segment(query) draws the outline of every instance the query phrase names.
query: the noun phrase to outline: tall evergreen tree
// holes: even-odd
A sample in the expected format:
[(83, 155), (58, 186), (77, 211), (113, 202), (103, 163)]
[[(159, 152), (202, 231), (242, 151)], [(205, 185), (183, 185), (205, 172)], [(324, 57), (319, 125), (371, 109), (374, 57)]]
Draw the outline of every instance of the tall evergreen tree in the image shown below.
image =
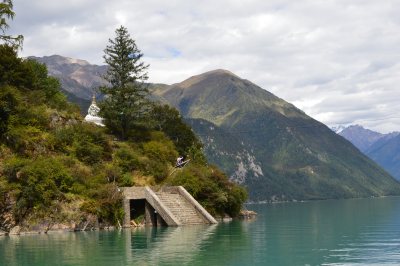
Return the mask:
[(134, 129), (146, 125), (147, 120), (149, 113), (150, 104), (148, 98), (148, 89), (145, 82), (148, 78), (147, 71), (148, 66), (141, 61), (143, 55), (136, 45), (135, 41), (131, 38), (126, 28), (122, 26), (115, 30), (116, 35), (115, 39), (109, 39), (109, 44), (104, 51), (105, 53), (104, 58), (109, 67), (107, 72), (104, 78), (109, 82), (109, 86), (100, 88), (101, 92), (105, 93), (105, 98), (100, 104), (101, 109), (100, 114), (105, 120), (105, 124), (113, 133), (118, 135), (121, 139), (125, 139), (129, 137), (129, 133)]
[(8, 23), (7, 22), (8, 19), (13, 19), (15, 15), (15, 13), (13, 10), (13, 5), (12, 0), (2, 0), (0, 3), (0, 41), (1, 41), (13, 47), (14, 48), (20, 48), (22, 47), (23, 37), (22, 35), (15, 36), (5, 35), (6, 31), (9, 27)]

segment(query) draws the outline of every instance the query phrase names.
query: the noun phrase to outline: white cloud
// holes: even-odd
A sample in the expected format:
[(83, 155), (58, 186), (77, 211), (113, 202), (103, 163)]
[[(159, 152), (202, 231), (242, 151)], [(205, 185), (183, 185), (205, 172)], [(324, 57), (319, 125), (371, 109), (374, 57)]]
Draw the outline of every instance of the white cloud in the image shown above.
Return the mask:
[(103, 0), (73, 0), (65, 1), (43, 0), (15, 0), (16, 18), (12, 25), (13, 31), (25, 35), (24, 55), (34, 55), (38, 56), (56, 54), (85, 59), (93, 63), (103, 64), (102, 54), (109, 38), (113, 37), (115, 28), (124, 23), (145, 55), (145, 59), (150, 65), (150, 77), (152, 82), (174, 83), (211, 69), (226, 68), (242, 77), (250, 80), (280, 97), (296, 104), (312, 116), (330, 125), (357, 122), (373, 129), (384, 131), (400, 130), (400, 118), (391, 118), (400, 111), (399, 66), (400, 52), (400, 0), (377, 1), (373, 0), (303, 0), (299, 1), (279, 0), (263, 1), (259, 0), (241, 1), (236, 0), (204, 1), (182, 0), (160, 1), (153, 0), (143, 1), (117, 0), (112, 2)]

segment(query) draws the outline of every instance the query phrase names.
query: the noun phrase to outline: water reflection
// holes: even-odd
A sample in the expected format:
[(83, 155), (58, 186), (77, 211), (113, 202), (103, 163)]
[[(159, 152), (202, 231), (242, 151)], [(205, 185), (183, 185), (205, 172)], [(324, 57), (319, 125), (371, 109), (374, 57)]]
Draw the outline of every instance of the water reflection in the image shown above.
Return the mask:
[(399, 265), (400, 257), (400, 198), (385, 198), (381, 199), (346, 200), (270, 205), (252, 205), (250, 209), (255, 209), (259, 214), (255, 221), (236, 221), (210, 226), (197, 226), (150, 228), (140, 228), (131, 230), (70, 233), (56, 233), (43, 235), (0, 237), (0, 265), (178, 265), (356, 265)]
[(126, 232), (128, 235), (126, 238), (126, 248), (127, 262), (132, 262), (139, 263), (136, 265), (176, 265), (179, 261), (179, 264), (188, 265), (201, 250), (202, 244), (210, 238), (218, 225), (212, 225), (210, 226), (190, 226), (170, 228), (172, 227), (136, 229)]

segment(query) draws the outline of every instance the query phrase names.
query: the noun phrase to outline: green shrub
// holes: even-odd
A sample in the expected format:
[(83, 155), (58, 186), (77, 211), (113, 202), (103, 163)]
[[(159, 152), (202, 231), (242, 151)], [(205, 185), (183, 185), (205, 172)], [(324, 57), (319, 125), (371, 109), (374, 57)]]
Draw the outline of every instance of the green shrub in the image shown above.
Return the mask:
[(41, 130), (44, 130), (49, 129), (50, 119), (49, 108), (48, 110), (47, 106), (42, 104), (43, 105), (37, 105), (31, 108), (25, 108), (20, 111), (19, 116), (20, 119), (19, 124), (24, 125), (35, 127)]
[(6, 135), (7, 140), (6, 141), (11, 148), (18, 153), (25, 155), (38, 155), (46, 153), (53, 148), (53, 136), (49, 133), (41, 130), (35, 127), (29, 126), (16, 126), (10, 128)]
[(58, 151), (67, 153), (73, 155), (81, 161), (90, 164), (94, 164), (106, 159), (110, 159), (112, 150), (108, 140), (105, 135), (102, 129), (96, 126), (85, 123), (79, 123), (72, 126), (68, 126), (56, 129), (54, 133), (54, 148)]
[(21, 93), (15, 88), (8, 86), (0, 87), (0, 140), (2, 140), (5, 134), (8, 130), (10, 122), (15, 118), (15, 116), (18, 112), (19, 105), (21, 104), (22, 98)]
[(25, 165), (19, 170), (14, 181), (18, 187), (18, 191), (15, 212), (18, 220), (21, 220), (25, 214), (34, 208), (39, 209), (45, 209), (52, 205), (53, 201), (63, 199), (63, 193), (69, 192), (74, 182), (72, 177), (58, 158), (43, 158), (43, 157), (27, 161)]
[(157, 161), (165, 162), (174, 163), (178, 155), (177, 151), (175, 149), (174, 144), (170, 141), (166, 139), (165, 138), (162, 142), (160, 141), (150, 141), (143, 144), (143, 148), (145, 155), (154, 160), (159, 160)]
[(134, 185), (133, 177), (131, 173), (124, 173), (121, 177), (121, 178), (118, 183), (119, 186), (124, 187), (129, 187)]
[(73, 147), (73, 148), (75, 152), (75, 155), (79, 160), (88, 164), (95, 164), (99, 162), (103, 159), (103, 156), (104, 150), (102, 146), (98, 145), (86, 140), (81, 140), (74, 142)]
[(146, 175), (150, 175), (154, 177), (158, 183), (165, 179), (168, 176), (169, 172), (169, 168), (167, 163), (154, 159), (146, 158), (142, 158), (141, 163), (142, 170)]
[(230, 181), (227, 176), (215, 168), (212, 167), (208, 168), (197, 164), (193, 164), (190, 166), (185, 168), (178, 172), (173, 176), (167, 179), (166, 183), (174, 185), (179, 185), (184, 187), (190, 193), (212, 214), (222, 215), (227, 214), (233, 217), (237, 216), (239, 213), (243, 204), (247, 198), (247, 193), (243, 188)]
[(197, 177), (189, 170), (184, 169), (183, 171), (179, 172), (176, 176), (169, 180), (168, 181), (171, 185), (182, 186), (190, 193), (193, 197), (198, 198), (200, 192), (204, 189), (202, 185), (199, 181), (198, 177)]
[(132, 171), (136, 169), (139, 169), (140, 165), (140, 163), (139, 154), (133, 150), (133, 148), (128, 145), (122, 145), (115, 153), (115, 158), (116, 162), (121, 169), (125, 172)]
[(110, 222), (116, 225), (118, 222), (122, 223), (124, 214), (122, 203), (123, 197), (122, 193), (119, 189), (115, 184), (106, 184), (101, 186), (100, 186), (95, 190), (91, 191), (90, 197), (95, 200), (90, 203), (92, 204), (87, 204), (84, 206), (85, 210), (97, 215), (101, 223), (102, 222)]
[(31, 86), (31, 76), (28, 68), (23, 62), (22, 58), (18, 58), (16, 50), (12, 47), (5, 44), (0, 44), (0, 86), (5, 86), (7, 85), (24, 88)]
[[(185, 123), (180, 115), (178, 110), (174, 108), (167, 105), (154, 105), (151, 115), (153, 121), (155, 125), (154, 129), (164, 132), (173, 142), (177, 150), (180, 155), (187, 155), (195, 150), (201, 150), (202, 145), (190, 127)], [(198, 157), (192, 157), (190, 158), (201, 159)]]
[(9, 182), (17, 182), (18, 180), (19, 173), (21, 170), (29, 161), (28, 159), (22, 158), (15, 156), (10, 157), (12, 158), (7, 159), (4, 163), (4, 168), (3, 173)]

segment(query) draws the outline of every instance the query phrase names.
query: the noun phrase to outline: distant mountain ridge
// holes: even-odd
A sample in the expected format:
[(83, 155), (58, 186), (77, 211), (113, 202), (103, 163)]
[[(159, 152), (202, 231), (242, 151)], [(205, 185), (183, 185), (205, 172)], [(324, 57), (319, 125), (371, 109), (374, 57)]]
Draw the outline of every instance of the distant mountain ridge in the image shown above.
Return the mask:
[(400, 180), (400, 135), (396, 135), (387, 139), (381, 139), (374, 143), (366, 152), (366, 154), (384, 168), (398, 180)]
[[(386, 185), (390, 183), (397, 188), (399, 184), (374, 163), (345, 140), (334, 133), (324, 125), (308, 116), (301, 110), (250, 82), (223, 70), (216, 70), (192, 77), (180, 83), (154, 90), (154, 94), (164, 98), (181, 111), (182, 115), (191, 119), (207, 121), (212, 125), (200, 127), (192, 122), (192, 127), (202, 137), (209, 159), (224, 169), (233, 177), (237, 173), (242, 173), (240, 180), (249, 188), (251, 199), (257, 201), (289, 200), (296, 199), (315, 199), (362, 196), (392, 193)], [(227, 162), (233, 162), (234, 158), (238, 159), (234, 166), (226, 167)], [(236, 148), (230, 152), (223, 150), (227, 146)], [(215, 127), (220, 127), (225, 133), (218, 133)], [(222, 138), (219, 134), (225, 134)]]
[(342, 136), (351, 142), (365, 154), (376, 162), (385, 169), (397, 179), (400, 180), (400, 132), (393, 132), (384, 134), (367, 129), (359, 125), (353, 125), (346, 127), (341, 131), (338, 134)]
[[(209, 162), (217, 165), (229, 174), (234, 180), (247, 186), (252, 201), (276, 201), (379, 196), (400, 194), (400, 184), (346, 140), (333, 132), (326, 126), (308, 116), (301, 110), (247, 80), (241, 78), (227, 70), (215, 70), (189, 78), (182, 82), (171, 85), (159, 84), (150, 84), (150, 89), (155, 97), (178, 108), (187, 121), (202, 140)], [(77, 97), (82, 91), (72, 89)], [(85, 69), (79, 66), (82, 72)]]
[(343, 130), (341, 130), (338, 134), (344, 137), (351, 142), (358, 148), (360, 149), (360, 151), (364, 152), (374, 144), (375, 142), (384, 137), (384, 134), (379, 133), (368, 129), (366, 129), (359, 125), (352, 125), (341, 129)]
[(51, 55), (53, 56), (36, 57), (32, 56), (27, 58), (36, 60), (47, 65), (49, 74), (60, 79), (63, 90), (79, 98), (90, 100), (93, 95), (95, 89), (100, 86), (106, 84), (106, 81), (101, 77), (107, 72), (107, 66), (104, 65), (100, 66), (91, 64), (84, 60), (70, 58), (57, 55)]

